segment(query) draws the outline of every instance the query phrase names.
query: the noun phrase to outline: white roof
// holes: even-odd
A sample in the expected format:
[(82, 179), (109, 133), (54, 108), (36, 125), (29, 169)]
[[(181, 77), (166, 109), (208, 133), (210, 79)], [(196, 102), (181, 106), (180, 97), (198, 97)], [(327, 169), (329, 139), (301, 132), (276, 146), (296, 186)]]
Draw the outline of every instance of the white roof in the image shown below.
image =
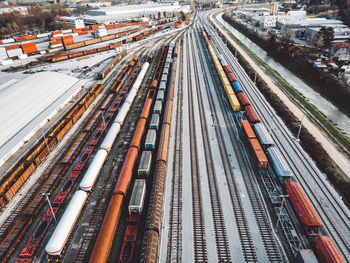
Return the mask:
[(82, 84), (78, 79), (61, 73), (51, 72), (39, 72), (31, 75), (15, 83), (11, 80), (0, 86), (0, 165), (27, 140), (52, 116), (58, 111), (58, 109), (68, 102), (74, 94), (80, 90)]

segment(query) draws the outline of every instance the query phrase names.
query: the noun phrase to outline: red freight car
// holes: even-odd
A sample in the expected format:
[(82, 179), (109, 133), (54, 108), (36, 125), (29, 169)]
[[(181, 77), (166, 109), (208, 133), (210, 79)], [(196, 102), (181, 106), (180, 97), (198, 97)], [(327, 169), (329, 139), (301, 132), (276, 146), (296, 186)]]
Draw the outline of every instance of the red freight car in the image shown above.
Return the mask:
[(250, 103), (244, 92), (238, 92), (240, 93), (236, 93), (236, 95), (240, 103), (243, 107), (250, 105)]
[(330, 237), (326, 236), (316, 236), (314, 240), (315, 242), (315, 249), (319, 258), (321, 263), (344, 263), (344, 261), (341, 256), (339, 252), (332, 241)]
[(249, 122), (253, 123), (257, 123), (261, 121), (259, 117), (255, 111), (252, 106), (249, 105), (245, 107), (246, 114), (249, 121)]
[(322, 226), (322, 225), (319, 219), (300, 186), (297, 182), (290, 181), (285, 184), (286, 191), (289, 196), (290, 200), (299, 219), (308, 233), (310, 234), (318, 233), (318, 228)]

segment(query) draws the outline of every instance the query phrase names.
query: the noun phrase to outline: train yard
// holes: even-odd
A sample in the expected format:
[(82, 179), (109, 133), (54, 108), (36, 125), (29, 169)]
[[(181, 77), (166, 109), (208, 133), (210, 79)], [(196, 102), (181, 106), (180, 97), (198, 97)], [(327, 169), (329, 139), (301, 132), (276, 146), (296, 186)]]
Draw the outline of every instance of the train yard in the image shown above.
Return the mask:
[[(37, 262), (279, 262), (293, 262), (307, 256), (316, 262), (350, 262), (350, 216), (349, 211), (261, 94), (234, 57), (203, 13), (194, 14), (188, 26), (160, 36), (159, 32), (167, 23), (159, 24), (156, 30), (138, 23), (123, 36), (113, 31), (113, 36), (93, 41), (89, 40), (65, 45), (67, 52), (47, 59), (44, 64), (33, 66), (40, 70), (63, 66), (82, 57), (98, 56), (101, 51), (109, 55), (87, 74), (81, 73), (81, 77), (93, 76), (91, 87), (82, 89), (51, 127), (13, 164), (9, 165), (0, 179), (0, 262), (20, 263)], [(108, 42), (121, 36), (120, 43)], [(126, 48), (129, 42), (136, 42), (131, 47)]]

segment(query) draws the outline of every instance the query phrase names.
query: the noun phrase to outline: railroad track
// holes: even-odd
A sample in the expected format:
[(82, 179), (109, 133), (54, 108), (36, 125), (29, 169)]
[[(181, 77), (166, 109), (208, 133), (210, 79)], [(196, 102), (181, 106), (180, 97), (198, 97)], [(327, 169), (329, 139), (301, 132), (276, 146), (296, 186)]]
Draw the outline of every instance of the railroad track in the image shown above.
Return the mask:
[[(189, 121), (190, 123), (189, 128), (191, 136), (190, 137), (190, 144), (191, 166), (191, 175), (192, 197), (192, 210), (193, 230), (194, 258), (195, 262), (208, 262), (207, 252), (207, 248), (205, 232), (204, 219), (201, 191), (200, 176), (198, 169), (198, 165), (196, 141), (196, 134), (194, 124), (194, 120), (193, 105), (194, 104), (190, 103), (189, 110)], [(191, 71), (186, 62), (184, 69), (185, 79), (187, 79), (188, 94), (189, 98), (192, 98), (192, 94), (190, 91), (191, 83), (190, 79)], [(185, 36), (185, 42), (184, 57), (188, 56), (187, 54), (189, 50), (188, 41)]]
[[(244, 159), (242, 155), (238, 154), (237, 157), (241, 170), (243, 173), (243, 178), (247, 191), (255, 218), (266, 254), (267, 258), (270, 262), (281, 262), (283, 258), (275, 237), (271, 221), (267, 212), (267, 208), (265, 207), (261, 192), (258, 189), (256, 180), (251, 176), (247, 169), (242, 164), (246, 163), (246, 160), (250, 159), (248, 154)], [(224, 106), (221, 104), (224, 117), (226, 123), (236, 123), (237, 129), (233, 129), (232, 125), (227, 125), (229, 131), (230, 139), (235, 150), (235, 152), (246, 152), (244, 146), (241, 142), (242, 138), (236, 130), (239, 130), (239, 125), (236, 121), (236, 117), (232, 115), (230, 106), (228, 103), (224, 103)], [(218, 91), (218, 89), (215, 89), (218, 97), (226, 97), (226, 96), (223, 90)], [(215, 72), (216, 70), (211, 63), (211, 71)], [(221, 86), (221, 83), (216, 78), (217, 86)], [(205, 46), (203, 40), (201, 40), (202, 46), (203, 48)], [(245, 165), (246, 167), (250, 166)]]
[[(220, 152), (221, 157), (223, 164), (225, 174), (230, 194), (231, 202), (234, 213), (238, 233), (243, 256), (246, 262), (257, 262), (257, 257), (251, 234), (246, 216), (240, 194), (235, 178), (234, 174), (231, 168), (229, 157), (225, 144), (224, 138), (219, 121), (218, 115), (214, 105), (213, 96), (212, 92), (209, 87), (210, 87), (209, 81), (205, 73), (203, 79), (205, 82), (206, 91), (213, 119), (215, 131), (217, 136)], [(209, 71), (208, 67), (203, 66), (207, 63), (210, 63), (209, 56), (205, 62), (203, 56), (200, 56), (201, 62), (202, 71), (204, 72)], [(201, 50), (200, 54), (205, 54), (204, 48), (206, 47), (197, 39), (197, 44)]]
[[(167, 253), (166, 262), (181, 262), (182, 256), (182, 161), (183, 157), (182, 152), (182, 145), (183, 143), (182, 138), (183, 134), (182, 130), (183, 118), (183, 90), (182, 85), (178, 85), (177, 94), (176, 117), (175, 138), (175, 144), (174, 142), (175, 151), (173, 159), (172, 172), (171, 194), (170, 207), (170, 216), (168, 240), (168, 244), (171, 244), (168, 246)], [(183, 67), (183, 60), (177, 60), (180, 61), (179, 69)], [(182, 83), (183, 80), (181, 76), (178, 82)], [(179, 51), (178, 57), (181, 56)]]
[[(211, 196), (212, 214), (214, 220), (214, 224), (217, 247), (218, 259), (221, 262), (231, 262), (231, 257), (226, 230), (223, 213), (223, 209), (221, 204), (221, 200), (219, 192), (217, 179), (216, 172), (214, 166), (214, 161), (210, 145), (210, 141), (204, 109), (202, 93), (201, 89), (205, 86), (199, 77), (199, 72), (198, 67), (201, 63), (192, 65), (195, 71), (195, 80), (198, 85), (196, 85), (197, 89), (199, 112), (201, 120), (200, 123), (201, 123), (202, 133), (204, 141), (203, 143), (207, 162), (206, 163), (208, 174), (208, 178)], [(198, 61), (198, 57), (195, 56), (195, 48), (194, 50), (195, 42), (192, 36), (192, 45), (190, 45), (192, 49), (192, 58), (191, 60), (194, 64), (194, 61)], [(193, 104), (193, 98), (192, 101)]]
[[(324, 181), (318, 170), (306, 154), (303, 149), (292, 140), (290, 131), (285, 125), (281, 125), (280, 121), (276, 118), (276, 114), (271, 107), (264, 99), (253, 83), (236, 60), (231, 53), (222, 48), (225, 52), (224, 54), (228, 59), (227, 60), (243, 85), (249, 99), (259, 105), (256, 109), (265, 122), (274, 127), (271, 134), (274, 140), (278, 142), (277, 146), (287, 162), (292, 169), (296, 177), (300, 183), (313, 206), (314, 206), (324, 225), (333, 239), (345, 259), (350, 259), (350, 247), (349, 240), (345, 237), (350, 231), (350, 216), (347, 208), (339, 202), (343, 202), (334, 196), (334, 192), (331, 192), (328, 185)], [(334, 222), (334, 213), (331, 217), (327, 208), (328, 206), (332, 206), (337, 217), (338, 222)], [(323, 194), (322, 199), (315, 191), (315, 184)], [(224, 46), (221, 40), (217, 42), (222, 47)], [(292, 161), (290, 157), (293, 151), (294, 153)], [(305, 174), (311, 175), (306, 178)]]
[[(96, 197), (93, 198), (98, 202), (93, 211), (89, 211), (92, 215), (89, 221), (88, 227), (84, 231), (81, 239), (79, 242), (80, 247), (76, 255), (74, 262), (87, 262), (89, 256), (93, 248), (96, 235), (100, 229), (107, 203), (108, 203), (111, 191), (114, 187), (116, 179), (129, 147), (128, 147), (130, 143), (142, 108), (139, 103), (128, 115), (128, 118), (118, 137), (119, 146), (118, 147), (114, 146), (113, 148), (118, 150), (117, 155), (113, 158), (112, 171), (106, 171), (107, 177), (106, 179), (102, 178), (98, 180), (103, 180), (103, 186), (99, 193), (93, 193)], [(138, 100), (145, 97), (147, 89), (145, 88), (151, 85), (152, 78), (148, 78), (146, 84), (142, 85), (143, 89), (139, 92), (143, 93)], [(153, 76), (155, 71), (154, 65), (149, 75)], [(71, 262), (71, 258), (69, 258), (64, 262)], [(122, 140), (119, 139), (122, 135)]]

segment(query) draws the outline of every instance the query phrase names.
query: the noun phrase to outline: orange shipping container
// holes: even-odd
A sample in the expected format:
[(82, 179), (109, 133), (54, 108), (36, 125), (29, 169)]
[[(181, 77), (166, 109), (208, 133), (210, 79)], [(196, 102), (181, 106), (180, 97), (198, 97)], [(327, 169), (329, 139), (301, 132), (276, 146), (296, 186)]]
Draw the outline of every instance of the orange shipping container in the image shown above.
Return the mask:
[(77, 29), (72, 29), (73, 34), (74, 33), (77, 33), (82, 32), (83, 29), (81, 28), (75, 28)]
[(28, 43), (22, 44), (22, 47), (23, 53), (28, 54), (35, 53), (37, 52), (37, 48), (35, 43), (33, 42)]
[(63, 39), (63, 44), (65, 45), (69, 45), (74, 43), (74, 39), (72, 38), (68, 39)]
[(56, 37), (52, 37), (51, 36), (50, 41), (54, 41), (59, 39), (61, 37), (58, 36), (54, 36)]
[(99, 26), (97, 25), (92, 25), (89, 27), (93, 30), (95, 30), (99, 28)]
[(106, 30), (110, 30), (115, 28), (115, 26), (113, 25), (106, 25), (105, 28), (106, 26)]
[(77, 34), (82, 35), (86, 35), (88, 33), (86, 32), (80, 32)]
[(62, 34), (62, 31), (54, 31), (56, 32), (52, 32), (52, 35)]
[(50, 45), (55, 45), (62, 44), (62, 41), (61, 40), (55, 40), (57, 41), (52, 41), (51, 40)]
[(13, 45), (15, 46), (9, 46), (5, 47), (6, 52), (7, 51), (15, 49), (18, 49), (20, 47), (17, 45)]

